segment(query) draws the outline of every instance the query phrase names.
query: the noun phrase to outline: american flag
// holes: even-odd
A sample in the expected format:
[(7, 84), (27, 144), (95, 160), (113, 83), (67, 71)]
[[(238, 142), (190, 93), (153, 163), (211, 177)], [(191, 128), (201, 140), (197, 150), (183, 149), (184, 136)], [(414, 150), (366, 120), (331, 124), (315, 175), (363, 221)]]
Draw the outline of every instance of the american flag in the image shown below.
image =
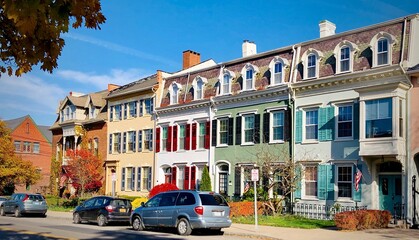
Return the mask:
[(357, 171), (355, 175), (355, 189), (358, 193), (359, 189), (359, 184), (361, 180), (362, 176), (362, 172), (357, 168)]
[(243, 194), (244, 192), (245, 194), (248, 190), (249, 192), (250, 186), (248, 181), (245, 185), (244, 190)]

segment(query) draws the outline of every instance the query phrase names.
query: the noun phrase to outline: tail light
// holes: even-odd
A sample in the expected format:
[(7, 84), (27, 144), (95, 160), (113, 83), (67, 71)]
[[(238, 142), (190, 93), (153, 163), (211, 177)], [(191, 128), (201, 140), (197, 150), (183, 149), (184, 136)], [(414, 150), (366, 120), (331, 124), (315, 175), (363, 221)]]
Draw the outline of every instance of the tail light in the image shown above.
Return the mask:
[(112, 212), (113, 212), (114, 208), (110, 205), (106, 206), (105, 208), (109, 213)]
[(29, 199), (29, 195), (26, 194), (22, 201), (24, 202)]
[(198, 206), (194, 208), (194, 211), (199, 215), (203, 215), (204, 211), (204, 210), (203, 206)]

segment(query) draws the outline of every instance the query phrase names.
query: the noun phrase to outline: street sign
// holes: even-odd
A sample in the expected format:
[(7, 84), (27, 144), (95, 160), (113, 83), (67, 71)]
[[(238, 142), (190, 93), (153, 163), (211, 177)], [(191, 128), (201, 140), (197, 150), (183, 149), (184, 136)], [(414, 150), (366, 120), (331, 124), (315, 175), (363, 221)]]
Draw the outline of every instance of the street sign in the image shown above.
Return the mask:
[(259, 169), (252, 169), (251, 172), (251, 180), (254, 181), (259, 181)]

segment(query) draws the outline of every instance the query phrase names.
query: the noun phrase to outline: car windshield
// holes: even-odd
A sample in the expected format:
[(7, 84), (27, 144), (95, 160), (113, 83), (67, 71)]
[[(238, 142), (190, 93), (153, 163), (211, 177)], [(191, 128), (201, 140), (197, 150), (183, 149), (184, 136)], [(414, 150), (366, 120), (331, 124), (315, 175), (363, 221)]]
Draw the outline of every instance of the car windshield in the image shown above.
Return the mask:
[(223, 206), (227, 206), (228, 205), (226, 201), (221, 195), (215, 194), (199, 194), (202, 204), (203, 205)]
[(111, 204), (114, 207), (130, 207), (131, 205), (129, 200), (123, 199), (116, 199), (112, 201)]

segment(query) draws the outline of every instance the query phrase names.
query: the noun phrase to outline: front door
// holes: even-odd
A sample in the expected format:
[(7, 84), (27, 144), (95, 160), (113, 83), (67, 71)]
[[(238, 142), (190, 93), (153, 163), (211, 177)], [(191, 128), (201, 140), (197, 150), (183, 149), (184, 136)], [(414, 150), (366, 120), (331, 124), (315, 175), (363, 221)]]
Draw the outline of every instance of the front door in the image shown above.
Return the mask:
[(380, 191), (379, 192), (380, 210), (386, 210), (390, 211), (393, 215), (400, 216), (402, 211), (401, 204), (402, 187), (401, 180), (401, 175), (379, 175), (379, 187)]

